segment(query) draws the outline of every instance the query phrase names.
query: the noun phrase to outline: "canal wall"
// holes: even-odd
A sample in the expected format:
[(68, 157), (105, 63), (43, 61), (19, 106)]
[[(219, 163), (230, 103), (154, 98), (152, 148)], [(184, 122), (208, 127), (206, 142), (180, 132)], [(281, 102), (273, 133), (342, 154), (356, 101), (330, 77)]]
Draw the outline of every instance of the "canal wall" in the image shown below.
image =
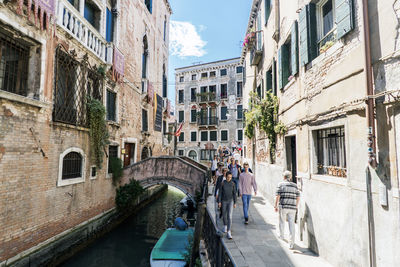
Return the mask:
[(38, 266), (53, 266), (61, 263), (80, 250), (86, 247), (98, 238), (111, 230), (130, 216), (136, 213), (142, 208), (156, 199), (169, 188), (167, 185), (158, 185), (147, 189), (135, 202), (134, 208), (127, 213), (122, 213), (113, 208), (98, 215), (41, 243), (36, 246), (21, 253), (12, 258), (0, 263), (0, 267), (11, 266), (25, 267)]

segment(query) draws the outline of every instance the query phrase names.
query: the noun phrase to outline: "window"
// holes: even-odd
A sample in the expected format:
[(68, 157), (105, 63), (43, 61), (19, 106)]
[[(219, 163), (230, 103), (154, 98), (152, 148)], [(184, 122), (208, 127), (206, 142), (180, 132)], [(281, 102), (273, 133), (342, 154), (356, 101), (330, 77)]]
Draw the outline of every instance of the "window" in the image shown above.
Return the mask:
[(191, 88), (191, 102), (196, 102), (196, 98), (197, 90), (196, 88)]
[(179, 90), (178, 93), (178, 103), (180, 103), (180, 104), (184, 103), (184, 91), (183, 90)]
[(192, 75), (191, 79), (194, 80), (196, 80), (196, 76), (198, 76), (196, 74), (192, 74)]
[(191, 132), (191, 142), (196, 142), (197, 140), (197, 132), (195, 131), (193, 132)]
[(325, 3), (319, 5), (319, 10), (320, 20), (320, 28), (321, 30), (320, 35), (320, 39), (321, 39), (329, 33), (334, 27), (334, 10), (333, 8), (334, 0), (330, 0), (326, 1), (322, 1)]
[(94, 179), (95, 178), (97, 174), (97, 170), (96, 166), (91, 166), (91, 172), (90, 170), (91, 174), (91, 178)]
[(266, 92), (269, 92), (274, 94), (275, 95), (274, 89), (273, 86), (273, 80), (272, 82), (273, 77), (272, 72), (272, 68), (270, 68), (266, 73), (266, 84), (265, 82), (266, 86)]
[(290, 76), (292, 72), (291, 59), (291, 42), (290, 37), (283, 46), (278, 50), (279, 71), (279, 89), (283, 89), (289, 81), (289, 76)]
[(211, 85), (213, 86), (209, 86), (209, 101), (215, 101), (216, 99), (216, 85)]
[(152, 13), (152, 0), (144, 0), (146, 6), (149, 12)]
[(206, 131), (201, 131), (200, 133), (201, 137), (201, 141), (208, 141), (208, 132)]
[(242, 141), (243, 139), (243, 130), (242, 129), (238, 129), (237, 132), (237, 139), (238, 141)]
[(203, 102), (208, 101), (207, 88), (208, 87), (204, 86), (200, 88), (200, 101)]
[(208, 77), (208, 73), (206, 72), (202, 73), (201, 76), (202, 80), (203, 78), (207, 78)]
[[(142, 78), (145, 79), (147, 78), (147, 68), (148, 50), (148, 46), (147, 37), (146, 34), (143, 38), (143, 45), (142, 62)], [(142, 91), (143, 93), (143, 90)]]
[(265, 25), (267, 25), (269, 17), (270, 17), (270, 13), (272, 8), (272, 2), (274, 1), (268, 0), (264, 0), (265, 8)]
[(237, 105), (237, 119), (239, 120), (243, 119), (243, 106), (241, 105)]
[(215, 154), (216, 154), (216, 150), (215, 149), (209, 150), (203, 149), (199, 152), (201, 153), (200, 160), (212, 160)]
[(61, 186), (68, 185), (76, 183), (83, 182), (85, 177), (85, 156), (82, 149), (73, 147), (68, 149), (61, 154), (59, 160), (59, 174), (58, 179), (57, 186)]
[(178, 138), (179, 142), (184, 142), (185, 141), (184, 138), (185, 140), (184, 133), (185, 132), (181, 132), (179, 136), (179, 140)]
[(242, 66), (238, 66), (237, 68), (236, 66), (236, 73), (243, 73), (243, 67)]
[(227, 84), (221, 84), (221, 97), (222, 99), (226, 99), (227, 97)]
[(210, 71), (210, 77), (216, 77), (216, 71)]
[(314, 135), (316, 139), (317, 170), (317, 174), (324, 174), (341, 177), (347, 177), (346, 168), (346, 159), (345, 142), (345, 138), (344, 127), (342, 126), (340, 127), (331, 128), (320, 130), (314, 131)]
[(30, 48), (29, 47), (18, 42), (14, 39), (6, 35), (3, 35), (0, 31), (0, 90), (5, 91), (24, 96), (27, 96), (28, 90), (28, 79), (29, 53)]
[(221, 141), (228, 141), (228, 131), (226, 130), (221, 130)]
[(184, 150), (178, 150), (178, 156), (184, 156)]
[(223, 120), (227, 120), (227, 107), (221, 107), (220, 119)]
[(117, 158), (118, 158), (118, 146), (116, 145), (109, 145), (108, 154), (108, 172), (106, 173), (111, 173), (112, 171), (112, 161)]
[(108, 42), (112, 42), (114, 37), (113, 35), (114, 35), (113, 31), (114, 27), (114, 19), (112, 11), (108, 8), (106, 10), (106, 41)]
[(143, 132), (147, 132), (148, 130), (148, 115), (147, 110), (143, 109), (142, 109), (142, 130)]
[(210, 141), (217, 141), (217, 131), (210, 131)]
[(107, 107), (107, 120), (114, 121), (116, 121), (116, 93), (113, 92), (109, 90), (107, 90), (106, 109)]
[(184, 76), (180, 76), (179, 78), (179, 82), (184, 82)]
[(184, 111), (179, 111), (178, 114), (178, 121), (179, 123), (184, 121)]
[(192, 150), (188, 153), (188, 157), (196, 161), (197, 161), (197, 153), (193, 150)]
[(166, 133), (167, 135), (167, 124), (165, 120), (162, 121), (162, 126), (164, 136)]
[(237, 97), (242, 97), (243, 93), (243, 82), (237, 82)]
[(167, 77), (166, 72), (166, 68), (164, 63), (163, 66), (163, 76), (162, 74), (163, 80), (163, 86), (162, 95), (165, 99), (167, 97), (168, 91)]
[(195, 123), (197, 118), (197, 110), (196, 109), (192, 109), (191, 112), (191, 121), (189, 122)]
[(221, 69), (220, 72), (220, 76), (226, 76), (227, 74), (227, 69)]
[(85, 0), (84, 7), (84, 16), (87, 21), (95, 28), (98, 30), (100, 29), (100, 22), (101, 12), (97, 6), (95, 4), (88, 0)]
[(265, 98), (264, 97), (264, 93), (263, 89), (261, 85), (259, 85), (256, 90), (258, 98), (261, 99)]

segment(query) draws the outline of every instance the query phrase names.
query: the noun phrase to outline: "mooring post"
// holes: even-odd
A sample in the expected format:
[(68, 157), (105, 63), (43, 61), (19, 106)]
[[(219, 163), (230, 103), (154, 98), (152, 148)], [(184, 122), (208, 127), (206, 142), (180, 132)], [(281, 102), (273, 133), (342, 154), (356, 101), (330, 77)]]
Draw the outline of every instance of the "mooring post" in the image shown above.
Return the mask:
[(199, 254), (199, 245), (202, 233), (203, 224), (205, 213), (206, 208), (206, 204), (204, 202), (200, 202), (198, 205), (198, 211), (195, 229), (193, 242), (192, 251), (190, 263), (190, 267), (195, 266), (195, 262), (197, 257)]

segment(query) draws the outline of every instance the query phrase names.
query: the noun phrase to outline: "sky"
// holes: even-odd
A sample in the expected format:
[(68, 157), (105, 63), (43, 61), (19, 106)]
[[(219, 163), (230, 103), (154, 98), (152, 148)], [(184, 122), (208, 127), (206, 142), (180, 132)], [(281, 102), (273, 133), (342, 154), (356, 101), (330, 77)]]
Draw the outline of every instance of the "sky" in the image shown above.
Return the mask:
[(168, 79), (168, 98), (175, 104), (175, 69), (201, 63), (205, 63), (225, 59), (240, 57), (241, 51), (241, 43), (244, 38), (250, 12), (252, 0), (169, 0), (173, 13), (170, 18), (169, 47), (170, 52), (169, 56)]

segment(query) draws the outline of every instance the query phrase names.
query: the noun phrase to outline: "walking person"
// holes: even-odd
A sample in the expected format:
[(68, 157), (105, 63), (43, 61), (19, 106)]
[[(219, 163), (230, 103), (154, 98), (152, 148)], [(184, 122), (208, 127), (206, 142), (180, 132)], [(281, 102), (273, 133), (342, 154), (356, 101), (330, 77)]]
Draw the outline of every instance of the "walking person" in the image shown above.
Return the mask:
[[(218, 195), (220, 191), (221, 186), (224, 180), (225, 182), (226, 178), (226, 175), (228, 171), (227, 168), (223, 167), (222, 170), (222, 174), (217, 178), (214, 191), (214, 195), (216, 200), (218, 199)], [(222, 214), (222, 209), (220, 208), (215, 207), (216, 216), (217, 218), (217, 213), (219, 209), (219, 216), (221, 219), (223, 212)], [(217, 203), (217, 202), (218, 201), (214, 202)]]
[(244, 164), (244, 172), (240, 174), (239, 179), (239, 189), (240, 195), (242, 199), (243, 205), (243, 210), (245, 222), (243, 223), (248, 224), (248, 212), (251, 199), (252, 195), (252, 189), (254, 190), (254, 194), (257, 195), (257, 186), (254, 175), (253, 174), (249, 172), (249, 165), (246, 161)]
[(234, 181), (236, 188), (236, 193), (238, 193), (239, 180), (239, 176), (241, 172), (240, 167), (238, 164), (238, 161), (234, 161), (236, 160), (232, 157), (231, 159), (231, 163), (228, 166), (229, 171), (232, 173), (232, 180)]
[[(286, 217), (288, 222), (290, 235), (289, 246), (290, 250), (294, 248), (295, 234), (295, 217), (299, 202), (300, 197), (300, 193), (298, 189), (297, 184), (291, 182), (292, 175), (290, 171), (285, 171), (283, 174), (283, 182), (279, 183), (276, 191), (276, 195), (275, 204), (274, 208), (277, 213), (279, 209), (279, 224), (280, 238), (284, 240), (284, 233)], [(277, 207), (279, 203), (279, 208)]]
[(222, 209), (224, 228), (224, 233), (227, 233), (227, 238), (232, 239), (231, 231), (232, 221), (233, 208), (236, 208), (237, 196), (234, 182), (232, 180), (232, 173), (227, 172), (225, 181), (223, 181), (220, 187), (220, 191), (218, 194), (218, 206)]
[(213, 160), (212, 160), (210, 165), (212, 174), (212, 180), (213, 184), (215, 184), (216, 178), (216, 171), (218, 167), (218, 162), (217, 157), (218, 156), (214, 155)]

